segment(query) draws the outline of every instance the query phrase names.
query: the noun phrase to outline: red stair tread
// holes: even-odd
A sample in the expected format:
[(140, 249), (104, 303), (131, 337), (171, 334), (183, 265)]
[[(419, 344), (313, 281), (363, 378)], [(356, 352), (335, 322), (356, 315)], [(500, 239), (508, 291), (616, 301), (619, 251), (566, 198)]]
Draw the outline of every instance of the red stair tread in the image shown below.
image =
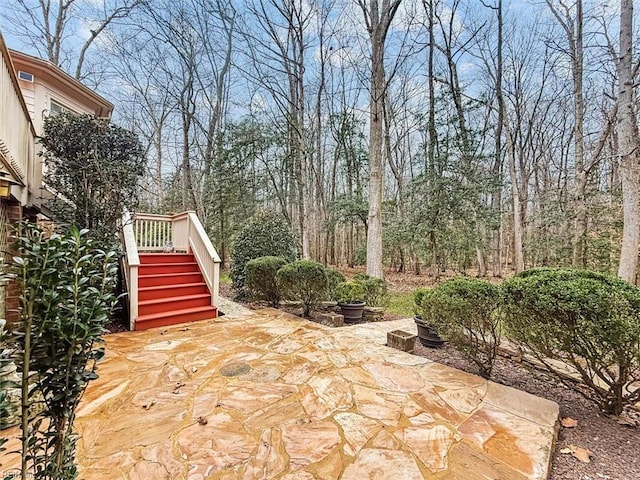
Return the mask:
[(208, 285), (204, 282), (195, 282), (191, 283), (169, 283), (165, 285), (156, 285), (149, 287), (140, 287), (138, 290), (138, 295), (140, 295), (140, 292), (153, 292), (159, 290), (169, 290), (173, 288), (188, 287), (202, 287), (202, 286), (206, 287)]
[(197, 294), (180, 296), (175, 296), (167, 297), (159, 299), (153, 299), (141, 301), (137, 302), (139, 306), (160, 304), (164, 303), (184, 301), (188, 300), (205, 298), (209, 298), (212, 296), (208, 293), (201, 294)]
[(167, 326), (194, 321), (205, 320), (210, 320), (217, 317), (217, 307), (213, 306), (202, 306), (152, 314), (142, 315), (138, 317), (135, 326), (135, 330), (141, 330), (163, 326)]
[(173, 263), (181, 261), (179, 260), (191, 262), (195, 261), (194, 255), (189, 253), (161, 253), (155, 252), (153, 253), (140, 253), (139, 256), (142, 265), (147, 265), (159, 263)]
[(168, 273), (139, 275), (138, 278), (139, 288), (149, 288), (157, 286), (166, 286), (168, 287), (181, 285), (187, 283), (200, 283), (204, 281), (204, 279), (200, 271), (192, 272)]

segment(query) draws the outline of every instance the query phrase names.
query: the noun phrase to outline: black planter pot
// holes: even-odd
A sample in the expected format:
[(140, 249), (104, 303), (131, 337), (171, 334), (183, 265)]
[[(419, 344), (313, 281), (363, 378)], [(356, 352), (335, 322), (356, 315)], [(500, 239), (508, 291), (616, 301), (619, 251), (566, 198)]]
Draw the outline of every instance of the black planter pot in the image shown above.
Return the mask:
[(353, 303), (339, 302), (338, 305), (344, 318), (344, 322), (348, 324), (360, 323), (362, 319), (365, 302), (355, 302)]
[(418, 337), (421, 343), (425, 346), (431, 348), (439, 348), (443, 346), (446, 341), (440, 337), (434, 327), (428, 325), (421, 317), (417, 316), (413, 318), (417, 326), (418, 333)]

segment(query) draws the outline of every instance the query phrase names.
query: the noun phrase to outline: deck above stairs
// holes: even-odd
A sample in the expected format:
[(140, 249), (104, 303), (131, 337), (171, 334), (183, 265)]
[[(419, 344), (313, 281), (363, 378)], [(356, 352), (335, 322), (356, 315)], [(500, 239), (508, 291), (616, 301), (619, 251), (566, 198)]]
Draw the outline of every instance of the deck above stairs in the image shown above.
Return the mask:
[[(123, 233), (126, 252), (124, 269), (128, 298), (130, 329), (141, 330), (218, 317), (217, 301), (220, 260), (194, 211), (175, 215), (134, 214), (133, 220), (128, 214), (123, 219)], [(172, 252), (164, 252), (168, 245)]]

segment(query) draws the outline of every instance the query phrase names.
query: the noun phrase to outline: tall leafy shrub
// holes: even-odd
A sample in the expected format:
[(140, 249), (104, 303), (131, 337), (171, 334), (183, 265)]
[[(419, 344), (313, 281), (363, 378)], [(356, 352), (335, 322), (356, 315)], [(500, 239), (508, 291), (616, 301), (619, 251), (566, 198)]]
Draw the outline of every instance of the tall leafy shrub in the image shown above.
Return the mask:
[(279, 269), (288, 263), (281, 257), (266, 256), (251, 260), (245, 266), (245, 281), (248, 294), (253, 298), (263, 300), (267, 302), (275, 308), (279, 305), (281, 298), (281, 293), (277, 283), (276, 275)]
[(246, 296), (245, 283), (245, 267), (250, 260), (265, 256), (274, 256), (283, 258), (287, 263), (297, 260), (297, 243), (292, 231), (286, 221), (281, 215), (271, 212), (264, 212), (255, 216), (241, 231), (236, 238), (233, 244), (230, 274), (236, 294), (240, 297)]
[(488, 282), (470, 278), (459, 277), (450, 280), (429, 291), (421, 291), (419, 297), (421, 304), (420, 314), (427, 323), (433, 326), (471, 362), (477, 366), (480, 375), (490, 378), (500, 340), (499, 329), (499, 317), (496, 311), (500, 301), (500, 291), (498, 287)]
[[(619, 415), (626, 406), (640, 401), (640, 388), (636, 382), (640, 380), (640, 289), (613, 276), (589, 271), (573, 269), (533, 269), (517, 275), (503, 284), (504, 297), (503, 316), (507, 334), (526, 348), (552, 373), (557, 375), (566, 385), (598, 403), (603, 412)], [(588, 388), (588, 393), (574, 382), (567, 381), (555, 362), (560, 361), (573, 367), (581, 380)]]
[(140, 192), (139, 181), (144, 173), (145, 159), (142, 146), (135, 134), (105, 120), (89, 115), (77, 115), (70, 113), (60, 113), (47, 117), (44, 124), (44, 134), (40, 140), (44, 148), (43, 153), (44, 161), (47, 166), (46, 182), (57, 194), (47, 202), (57, 222), (89, 229), (92, 237), (100, 240), (103, 245), (115, 246), (117, 242), (116, 232), (124, 208), (134, 211), (138, 204)]
[(315, 307), (326, 297), (328, 284), (324, 266), (322, 264), (308, 260), (301, 260), (283, 266), (277, 273), (278, 286), (286, 298), (303, 301), (304, 307), (304, 316), (308, 317), (312, 309)]
[[(114, 290), (117, 272), (116, 254), (98, 248), (88, 237), (88, 231), (73, 228), (66, 234), (47, 237), (38, 227), (27, 224), (19, 243), (20, 256), (13, 258), (14, 273), (20, 292), (20, 320), (13, 338), (18, 348), (16, 362), (22, 377), (21, 425), (23, 438), (22, 449), (22, 464), (23, 478), (29, 470), (36, 480), (64, 480), (77, 478), (77, 469), (74, 461), (77, 437), (73, 434), (73, 423), (77, 406), (89, 382), (97, 377), (96, 362), (105, 354), (99, 344), (111, 311), (115, 304)], [(35, 398), (44, 403), (35, 417), (30, 416), (30, 402)]]

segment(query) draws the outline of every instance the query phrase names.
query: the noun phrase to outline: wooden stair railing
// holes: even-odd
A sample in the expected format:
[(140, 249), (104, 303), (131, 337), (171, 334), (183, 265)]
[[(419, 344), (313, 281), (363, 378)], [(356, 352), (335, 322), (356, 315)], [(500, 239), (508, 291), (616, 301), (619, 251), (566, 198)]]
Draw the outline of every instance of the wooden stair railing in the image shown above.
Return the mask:
[(125, 281), (128, 294), (129, 320), (131, 331), (208, 318), (217, 317), (220, 259), (195, 212), (189, 211), (174, 215), (164, 215), (137, 213), (132, 217), (126, 211), (123, 217), (123, 241), (126, 251), (124, 262)]

